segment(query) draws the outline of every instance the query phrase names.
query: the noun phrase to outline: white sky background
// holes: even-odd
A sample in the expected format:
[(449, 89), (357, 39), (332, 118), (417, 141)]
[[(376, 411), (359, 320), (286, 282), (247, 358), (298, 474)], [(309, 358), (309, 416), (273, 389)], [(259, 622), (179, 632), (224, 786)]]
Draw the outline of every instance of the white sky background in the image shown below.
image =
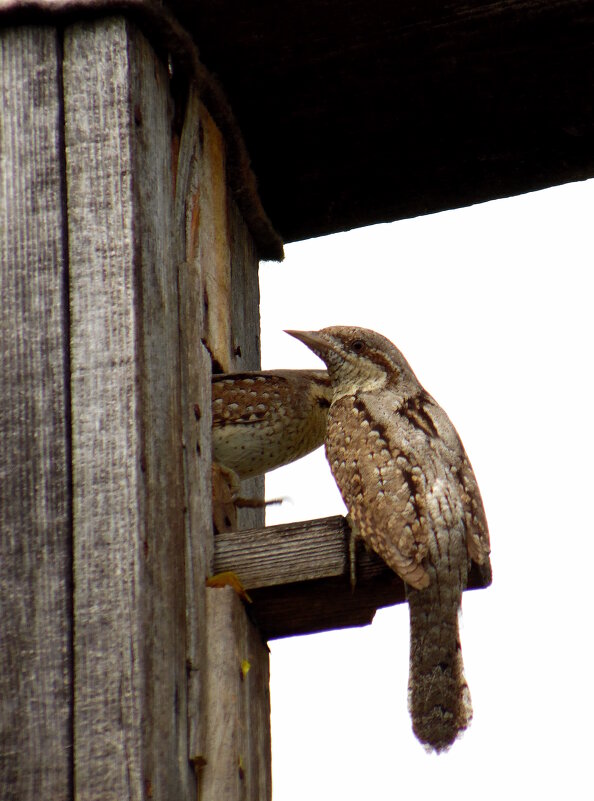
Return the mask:
[[(385, 801), (409, 797), (451, 799), (592, 798), (591, 762), (594, 743), (594, 695), (592, 691), (592, 587), (594, 563), (594, 452), (592, 355), (594, 342), (594, 180), (496, 202), (289, 245), (284, 264), (261, 264), (262, 355), (264, 369), (322, 367), (310, 350), (282, 332), (284, 328), (314, 329), (337, 324), (373, 327), (400, 347), (421, 382), (444, 408), (457, 428), (477, 475), (490, 527), (494, 584), (487, 590), (466, 592), (463, 601), (462, 646), (475, 711), (472, 726), (450, 751), (439, 756), (426, 754), (412, 734), (406, 703), (408, 667), (408, 606), (402, 605), (378, 612), (372, 626), (271, 642), (271, 667), (274, 801)], [(344, 513), (342, 503), (322, 451), (266, 476), (267, 497), (289, 496), (293, 500), (267, 512), (267, 525)]]

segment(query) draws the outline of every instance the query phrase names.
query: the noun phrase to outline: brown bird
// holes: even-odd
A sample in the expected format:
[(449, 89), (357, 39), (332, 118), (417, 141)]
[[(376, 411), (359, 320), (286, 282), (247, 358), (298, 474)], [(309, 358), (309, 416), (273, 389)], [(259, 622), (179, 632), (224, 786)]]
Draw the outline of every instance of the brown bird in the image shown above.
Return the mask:
[(332, 396), (332, 390), (326, 370), (279, 370), (216, 375), (212, 376), (212, 416), (213, 420), (212, 441), (213, 460), (233, 473), (241, 480), (267, 472), (300, 458), (323, 444), (328, 410)]
[(470, 694), (464, 676), (458, 624), (458, 615), (471, 559), (480, 564), (489, 558), (489, 539), (486, 519), (476, 479), (459, 437), (447, 415), (420, 384), (404, 357), (389, 340), (370, 330), (353, 327), (331, 327), (316, 331), (286, 331), (306, 345), (327, 364), (333, 389), (325, 443), (327, 458), (345, 503), (362, 539), (406, 582), (411, 624), (409, 704), (414, 732), (423, 745), (439, 752), (447, 749), (472, 720)]

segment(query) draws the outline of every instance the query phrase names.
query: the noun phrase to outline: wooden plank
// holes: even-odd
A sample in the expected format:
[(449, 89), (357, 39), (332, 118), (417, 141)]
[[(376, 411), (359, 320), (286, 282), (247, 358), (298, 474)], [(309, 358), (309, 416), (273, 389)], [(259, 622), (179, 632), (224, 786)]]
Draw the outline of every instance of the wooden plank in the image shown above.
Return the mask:
[(116, 18), (68, 27), (64, 39), (64, 81), (70, 264), (74, 514), (75, 712), (75, 784), (78, 799), (188, 799), (195, 796), (194, 776), (187, 759), (187, 733), (183, 492), (179, 378), (179, 330), (176, 265), (171, 250), (173, 190), (167, 72), (140, 34), (123, 20)]
[(211, 451), (211, 408), (210, 391), (211, 359), (203, 343), (206, 337), (206, 325), (204, 297), (204, 282), (200, 246), (201, 222), (207, 212), (201, 193), (200, 179), (204, 169), (201, 163), (200, 120), (200, 102), (195, 86), (190, 86), (180, 141), (176, 182), (174, 239), (179, 239), (176, 248), (180, 255), (179, 283), (181, 369), (182, 389), (181, 411), (183, 430), (186, 522), (186, 621), (188, 684), (188, 718), (189, 758), (199, 768), (206, 758), (207, 736), (203, 712), (205, 700), (204, 689), (206, 646), (205, 580), (212, 572), (212, 528), (210, 455)]
[(136, 248), (140, 286), (138, 318), (141, 327), (140, 358), (142, 447), (140, 454), (144, 480), (145, 526), (140, 536), (146, 559), (143, 605), (146, 697), (144, 780), (146, 796), (155, 799), (183, 801), (196, 798), (195, 774), (188, 761), (185, 549), (184, 493), (181, 407), (178, 279), (178, 262), (172, 246), (174, 191), (171, 138), (171, 107), (167, 66), (159, 60), (145, 39), (132, 28), (130, 34), (132, 109), (134, 113), (134, 180), (136, 211)]
[[(350, 0), (346, 14), (344, 0), (303, 0), (281, 4), (269, 2), (238, 3), (231, 0), (205, 0), (192, 4), (187, 24), (205, 64), (219, 78), (241, 124), (266, 208), (275, 226), (288, 242), (514, 195), (594, 176), (594, 4), (589, 0), (508, 0), (395, 3)], [(179, 10), (189, 7), (188, 0), (172, 0)]]
[(71, 587), (71, 510), (69, 456), (67, 365), (64, 343), (67, 320), (65, 281), (62, 157), (60, 127), (59, 42), (53, 27), (0, 30), (1, 165), (0, 170), (0, 293), (3, 308), (0, 319), (0, 573), (0, 796), (6, 801), (30, 801), (41, 798), (66, 799), (72, 797), (72, 654), (70, 605)]
[(198, 204), (196, 211), (198, 215), (199, 233), (197, 240), (198, 258), (204, 281), (203, 297), (206, 314), (206, 337), (215, 366), (220, 371), (227, 371), (230, 361), (231, 334), (230, 311), (231, 283), (231, 268), (229, 242), (227, 227), (225, 148), (221, 134), (205, 107), (201, 103), (199, 115), (199, 150), (197, 154), (198, 171)]
[(222, 532), (217, 536), (214, 563), (215, 573), (230, 571), (236, 573), (246, 590), (262, 587), (280, 585), (334, 576), (346, 575), (348, 570), (347, 561), (348, 552), (347, 539), (349, 529), (344, 516), (336, 516), (329, 518), (234, 532)]
[[(215, 541), (214, 567), (216, 572), (235, 572), (253, 602), (248, 608), (251, 619), (257, 624), (266, 639), (370, 624), (378, 608), (404, 602), (406, 598), (404, 583), (376, 554), (368, 550), (359, 541), (355, 550), (356, 566), (356, 584), (353, 590), (350, 584), (350, 531), (345, 517), (336, 516), (326, 518), (251, 530), (219, 533)], [(472, 563), (467, 589), (483, 588), (491, 584), (491, 569), (488, 563), (480, 567)]]
[[(258, 269), (258, 255), (252, 238), (233, 198), (228, 195), (227, 204), (227, 223), (230, 244), (231, 272), (231, 348), (230, 371), (255, 370), (260, 369), (260, 303)], [(264, 526), (264, 508), (239, 508), (237, 516), (237, 528), (242, 529)], [(264, 498), (264, 476), (243, 480), (241, 487), (242, 496), (248, 498)]]
[(231, 800), (264, 801), (271, 798), (269, 696), (269, 672), (268, 659), (262, 659), (263, 644), (259, 630), (247, 619), (242, 603), (231, 588), (206, 589), (208, 630), (207, 667), (206, 673), (208, 686), (206, 716), (209, 734), (209, 758), (203, 772), (203, 787), (207, 787), (207, 798)]
[[(205, 679), (202, 698), (206, 731), (202, 738), (204, 749), (196, 763), (204, 765), (200, 775), (200, 796), (203, 801), (267, 801), (271, 796), (269, 668), (269, 652), (259, 633), (248, 620), (243, 606), (230, 590), (206, 589), (206, 624)], [(196, 202), (191, 203), (197, 236), (194, 246), (188, 246), (189, 263), (193, 252), (203, 281), (205, 318), (204, 335), (216, 370), (257, 369), (260, 364), (258, 258), (249, 232), (225, 186), (225, 155), (223, 141), (204, 107), (200, 105)], [(239, 511), (239, 526), (263, 526), (263, 508)], [(251, 497), (262, 497), (263, 478), (244, 483), (242, 490)], [(245, 676), (240, 672), (243, 660), (251, 666)], [(210, 414), (210, 379), (208, 375), (207, 397)], [(200, 743), (199, 732), (195, 742)]]

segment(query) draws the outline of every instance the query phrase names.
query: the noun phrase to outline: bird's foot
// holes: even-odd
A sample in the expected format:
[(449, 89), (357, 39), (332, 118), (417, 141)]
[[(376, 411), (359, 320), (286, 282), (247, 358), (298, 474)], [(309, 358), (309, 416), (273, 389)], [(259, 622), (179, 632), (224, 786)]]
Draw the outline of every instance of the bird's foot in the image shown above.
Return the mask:
[(206, 587), (218, 588), (230, 586), (242, 600), (243, 600), (251, 604), (252, 600), (243, 586), (241, 581), (237, 575), (231, 571), (225, 571), (206, 578)]

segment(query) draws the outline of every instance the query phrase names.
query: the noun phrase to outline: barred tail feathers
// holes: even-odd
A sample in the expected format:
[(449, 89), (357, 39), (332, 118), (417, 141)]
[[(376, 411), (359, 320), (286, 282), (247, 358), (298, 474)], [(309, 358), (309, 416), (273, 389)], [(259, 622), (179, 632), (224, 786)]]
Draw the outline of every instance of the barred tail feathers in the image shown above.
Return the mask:
[(470, 693), (464, 674), (458, 622), (462, 590), (462, 581), (452, 581), (455, 577), (449, 574), (439, 581), (438, 571), (430, 570), (433, 574), (430, 586), (422, 590), (408, 589), (411, 634), (410, 667), (408, 697), (413, 729), (416, 736), (428, 749), (440, 752), (448, 749), (456, 739), (469, 725), (472, 719), (472, 709)]

